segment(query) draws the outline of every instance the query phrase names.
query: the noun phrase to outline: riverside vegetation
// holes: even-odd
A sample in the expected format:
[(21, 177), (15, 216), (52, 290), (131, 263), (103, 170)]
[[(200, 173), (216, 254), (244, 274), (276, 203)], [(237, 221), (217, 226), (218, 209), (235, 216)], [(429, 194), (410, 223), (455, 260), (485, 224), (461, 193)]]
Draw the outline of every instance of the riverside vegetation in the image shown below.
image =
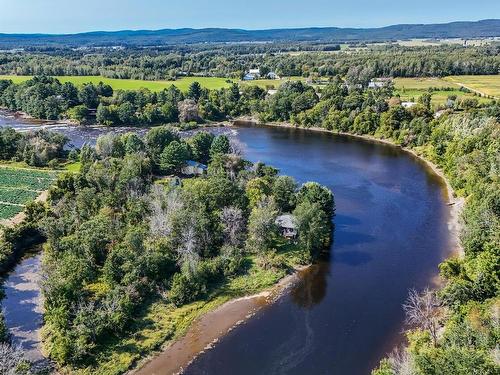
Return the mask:
[[(143, 139), (133, 134), (101, 136), (94, 149), (85, 145), (79, 152), (80, 172), (63, 174), (50, 190), (47, 205), (32, 204), (24, 225), (46, 239), (43, 253), (44, 347), (46, 352), (58, 365), (79, 373), (123, 373), (141, 357), (182, 333), (194, 318), (230, 299), (270, 287), (297, 266), (308, 264), (330, 245), (332, 233), (332, 220), (335, 210), (333, 195), (327, 188), (311, 182), (299, 186), (291, 177), (279, 175), (275, 168), (262, 164), (253, 164), (241, 158), (235, 147), (226, 136), (200, 132), (187, 139), (181, 139), (172, 127), (158, 127), (150, 130)], [(299, 234), (296, 241), (288, 241), (279, 234), (275, 219), (285, 211), (294, 215)], [(180, 173), (187, 159), (209, 164), (207, 176), (179, 180), (162, 176)], [(2, 245), (5, 253), (26, 235), (19, 226), (5, 233)], [(30, 363), (18, 362), (18, 367), (29, 372)]]

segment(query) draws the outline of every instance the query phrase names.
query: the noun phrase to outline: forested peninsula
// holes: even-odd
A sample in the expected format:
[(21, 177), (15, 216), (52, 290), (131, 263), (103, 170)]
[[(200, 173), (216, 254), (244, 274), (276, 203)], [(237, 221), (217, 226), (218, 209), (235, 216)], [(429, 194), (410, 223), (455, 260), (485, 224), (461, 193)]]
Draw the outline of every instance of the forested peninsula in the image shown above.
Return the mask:
[[(189, 138), (181, 138), (174, 128), (164, 126), (151, 129), (143, 139), (132, 133), (120, 136), (110, 135), (100, 137), (95, 148), (85, 146), (74, 156), (80, 163), (79, 172), (63, 173), (50, 189), (47, 203), (30, 204), (24, 223), (6, 231), (1, 243), (2, 262), (6, 262), (20, 246), (28, 230), (45, 239), (43, 252), (44, 350), (58, 366), (82, 373), (120, 373), (126, 371), (140, 356), (160, 347), (163, 342), (179, 336), (194, 318), (230, 299), (258, 292), (271, 286), (299, 266), (309, 264), (328, 247), (332, 238), (332, 222), (335, 206), (332, 192), (313, 181), (299, 186), (293, 178), (279, 174), (275, 168), (260, 163), (254, 164), (242, 158), (236, 146), (224, 135), (217, 136), (201, 131)], [(36, 139), (36, 135), (22, 136), (5, 129), (0, 135), (4, 142), (13, 138), (11, 154), (2, 157), (24, 155), (25, 138)], [(154, 326), (157, 331), (147, 340), (137, 338), (141, 352), (126, 350), (127, 341), (148, 333)], [(188, 162), (209, 167), (195, 172), (185, 169)], [(147, 313), (161, 308), (161, 314), (152, 319)], [(20, 361), (17, 365), (35, 371), (28, 362)], [(9, 339), (2, 327), (2, 340)]]

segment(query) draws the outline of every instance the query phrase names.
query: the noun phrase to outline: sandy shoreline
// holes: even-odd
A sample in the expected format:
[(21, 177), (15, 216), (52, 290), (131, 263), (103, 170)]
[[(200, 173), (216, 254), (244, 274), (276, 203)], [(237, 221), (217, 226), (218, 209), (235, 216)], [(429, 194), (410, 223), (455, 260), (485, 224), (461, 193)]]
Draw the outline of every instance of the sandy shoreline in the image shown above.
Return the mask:
[[(182, 374), (183, 370), (201, 354), (212, 347), (225, 335), (233, 329), (244, 322), (255, 314), (261, 309), (277, 300), (282, 294), (300, 278), (301, 270), (285, 277), (277, 284), (269, 290), (250, 296), (231, 300), (214, 310), (198, 318), (181, 338), (172, 341), (159, 353), (152, 354), (129, 373), (140, 375)], [(381, 139), (371, 136), (329, 131), (325, 129), (316, 127), (308, 128), (301, 128), (289, 123), (268, 123), (262, 124), (254, 118), (245, 117), (237, 119), (233, 122), (224, 124), (229, 126), (238, 121), (253, 122), (262, 126), (284, 127), (345, 136), (383, 144), (399, 148), (421, 162), (442, 180), (445, 186), (447, 203), (451, 207), (449, 212), (448, 225), (454, 250), (452, 254), (463, 256), (463, 251), (460, 246), (458, 237), (461, 229), (460, 216), (464, 203), (464, 199), (455, 197), (454, 190), (441, 169), (436, 165), (417, 153), (413, 150), (399, 146), (387, 139)], [(432, 280), (435, 285), (439, 285), (439, 280)]]
[(296, 269), (293, 273), (286, 276), (272, 287), (253, 295), (240, 297), (229, 301), (196, 319), (191, 325), (183, 336), (170, 342), (159, 352), (150, 355), (139, 363), (129, 374), (148, 375), (182, 374), (184, 370), (201, 354), (213, 347), (221, 338), (238, 326), (246, 321), (262, 309), (273, 303), (300, 279), (301, 273), (307, 270), (310, 266), (305, 266)]

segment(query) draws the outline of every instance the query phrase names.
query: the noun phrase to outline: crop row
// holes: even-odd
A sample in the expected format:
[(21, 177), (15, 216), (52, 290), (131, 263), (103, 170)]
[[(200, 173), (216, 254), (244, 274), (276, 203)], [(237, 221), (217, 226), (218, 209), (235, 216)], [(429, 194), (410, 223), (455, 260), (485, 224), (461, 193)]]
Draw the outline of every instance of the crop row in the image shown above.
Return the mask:
[(0, 202), (4, 202), (16, 204), (24, 204), (28, 201), (33, 200), (40, 194), (32, 190), (25, 190), (18, 188), (11, 188), (0, 186)]
[(11, 218), (23, 210), (23, 207), (10, 205), (0, 204), (0, 220), (3, 219), (9, 219)]
[(55, 178), (55, 174), (48, 172), (36, 171), (17, 169), (0, 168), (0, 187), (6, 187), (21, 188), (38, 191), (46, 190)]

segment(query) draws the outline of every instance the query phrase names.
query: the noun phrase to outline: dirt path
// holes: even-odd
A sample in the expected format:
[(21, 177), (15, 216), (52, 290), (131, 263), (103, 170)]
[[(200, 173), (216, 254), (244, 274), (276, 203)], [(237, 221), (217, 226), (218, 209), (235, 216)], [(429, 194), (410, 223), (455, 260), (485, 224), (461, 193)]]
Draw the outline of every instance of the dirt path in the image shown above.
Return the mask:
[(480, 95), (481, 97), (485, 97), (486, 98), (490, 97), (494, 99), (500, 99), (500, 98), (492, 95), (489, 95), (479, 90), (473, 88), (462, 83), (458, 82), (454, 81), (456, 80), (451, 79), (450, 82), (456, 85), (466, 89), (470, 91)]

